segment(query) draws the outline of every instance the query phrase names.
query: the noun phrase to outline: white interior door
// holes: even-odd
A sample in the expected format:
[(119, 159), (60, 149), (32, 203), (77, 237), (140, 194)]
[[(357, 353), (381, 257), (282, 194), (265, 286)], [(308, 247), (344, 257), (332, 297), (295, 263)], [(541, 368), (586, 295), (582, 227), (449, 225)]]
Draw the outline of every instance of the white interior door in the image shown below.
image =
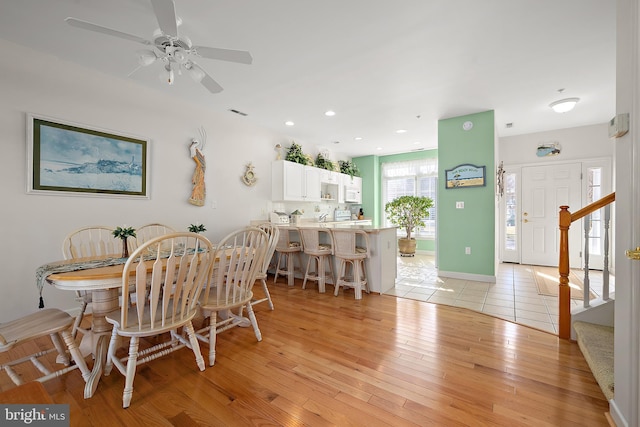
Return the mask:
[[(520, 220), (521, 230), (521, 263), (526, 264), (557, 266), (559, 258), (559, 235), (558, 220), (559, 206), (568, 205), (571, 211), (575, 211), (582, 207), (581, 198), (581, 163), (573, 163), (526, 167), (522, 167), (522, 199)], [(570, 261), (571, 268), (581, 268), (580, 247), (580, 237), (582, 221), (572, 224), (569, 235)]]

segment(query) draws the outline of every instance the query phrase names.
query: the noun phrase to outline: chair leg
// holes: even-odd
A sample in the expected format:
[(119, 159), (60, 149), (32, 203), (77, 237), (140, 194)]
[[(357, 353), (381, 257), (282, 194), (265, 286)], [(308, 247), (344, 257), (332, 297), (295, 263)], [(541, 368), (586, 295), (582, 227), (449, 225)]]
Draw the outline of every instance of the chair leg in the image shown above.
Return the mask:
[(262, 341), (262, 337), (260, 329), (259, 329), (256, 317), (252, 307), (249, 303), (247, 306), (247, 313), (254, 330), (254, 331), (257, 341)]
[(261, 280), (263, 289), (266, 299), (267, 299), (270, 310), (274, 311), (274, 306), (267, 286), (266, 279), (263, 279)]
[(309, 277), (309, 272), (311, 264), (311, 263), (314, 258), (313, 256), (309, 255), (304, 278), (303, 282), (302, 289), (306, 289), (306, 284)]
[[(344, 259), (340, 259), (340, 263), (339, 272), (334, 291), (334, 296), (338, 296), (339, 290), (344, 277), (345, 277), (346, 271), (346, 262)], [(345, 287), (342, 284), (343, 288)]]
[(289, 288), (294, 286), (295, 274), (294, 275), (295, 269), (295, 257), (290, 253), (288, 254), (287, 255), (287, 266), (288, 280), (288, 284)]
[(217, 329), (216, 325), (217, 321), (217, 312), (213, 310), (210, 314), (209, 333), (209, 366), (214, 366), (216, 353), (215, 349)]
[(126, 372), (125, 386), (123, 394), (123, 408), (129, 408), (132, 397), (133, 391), (133, 384), (136, 371), (136, 366), (138, 353), (139, 339), (136, 335), (130, 338), (129, 355), (127, 363)]
[(277, 280), (279, 273), (279, 269), (280, 269), (282, 253), (278, 251), (277, 256), (278, 254), (277, 259), (275, 267), (275, 271), (273, 284), (275, 284)]
[(76, 317), (74, 323), (72, 331), (72, 335), (74, 339), (75, 339), (81, 323), (84, 317), (84, 314), (88, 305), (87, 301), (83, 300), (82, 303), (81, 307), (80, 312)]
[(60, 339), (60, 335), (58, 333), (54, 333), (49, 335), (52, 342), (58, 353), (58, 356), (56, 360), (58, 363), (62, 363), (66, 366), (70, 366), (70, 361), (65, 347), (62, 343)]
[(190, 344), (191, 344), (191, 348), (195, 356), (197, 365), (200, 371), (205, 371), (205, 364), (203, 356), (202, 356), (198, 340), (196, 336), (194, 328), (192, 322), (187, 323), (183, 329), (188, 336)]
[(360, 260), (353, 260), (353, 279), (355, 298), (357, 300), (362, 299), (362, 286), (361, 277)]
[(104, 374), (105, 376), (109, 375), (112, 369), (113, 365), (113, 358), (115, 358), (115, 352), (117, 348), (118, 336), (116, 327), (113, 327), (112, 333), (107, 352), (107, 356), (105, 365), (104, 370)]

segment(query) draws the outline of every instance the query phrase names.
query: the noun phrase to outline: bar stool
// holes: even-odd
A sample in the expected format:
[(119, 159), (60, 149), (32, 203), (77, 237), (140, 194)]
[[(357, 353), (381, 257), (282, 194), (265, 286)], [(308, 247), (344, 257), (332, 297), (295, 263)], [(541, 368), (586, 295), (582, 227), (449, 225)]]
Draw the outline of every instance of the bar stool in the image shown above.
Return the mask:
[[(335, 286), (334, 272), (332, 255), (333, 251), (332, 236), (330, 231), (325, 228), (302, 228), (299, 230), (302, 241), (304, 253), (308, 256), (308, 260), (303, 283), (302, 289), (305, 289), (307, 280), (317, 281), (318, 285), (318, 293), (325, 293), (325, 287), (326, 279), (329, 278), (332, 284)], [(330, 275), (325, 274), (325, 265), (327, 260), (329, 263)], [(328, 236), (328, 243), (320, 243), (322, 235)], [(310, 272), (310, 268), (313, 262), (313, 271)]]
[[(298, 263), (301, 267), (300, 255), (303, 249), (301, 242), (291, 240), (291, 234), (292, 230), (281, 226), (278, 242), (276, 246), (277, 259), (274, 280), (275, 285), (279, 274), (288, 276), (288, 286), (294, 287), (295, 271), (294, 258), (297, 254)], [(284, 258), (286, 269), (281, 268), (283, 258)]]
[[(369, 290), (366, 276), (365, 259), (370, 257), (369, 243), (367, 233), (362, 230), (338, 229), (333, 229), (334, 254), (340, 261), (338, 277), (335, 288), (334, 295), (338, 295), (340, 287), (347, 288), (354, 288), (355, 294), (355, 299), (361, 299), (363, 287), (368, 294)], [(361, 243), (365, 246), (356, 246), (357, 236), (361, 236)], [(348, 276), (348, 265), (351, 265), (351, 274)]]

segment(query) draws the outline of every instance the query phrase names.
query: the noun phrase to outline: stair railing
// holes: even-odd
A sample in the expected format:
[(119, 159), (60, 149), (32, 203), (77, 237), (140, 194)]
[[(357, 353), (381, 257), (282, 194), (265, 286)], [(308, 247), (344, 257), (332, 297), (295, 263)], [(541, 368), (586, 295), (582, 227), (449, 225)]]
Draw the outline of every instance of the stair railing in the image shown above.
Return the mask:
[(603, 299), (609, 299), (608, 248), (609, 244), (608, 233), (610, 214), (609, 205), (615, 201), (615, 192), (592, 203), (573, 213), (569, 212), (569, 206), (560, 206), (559, 219), (560, 240), (559, 257), (559, 337), (563, 339), (570, 339), (571, 333), (571, 303), (569, 281), (569, 229), (572, 223), (589, 215), (585, 225), (585, 270), (584, 295), (585, 307), (589, 306), (588, 252), (588, 236), (591, 225), (590, 214), (606, 206), (605, 213), (605, 234), (604, 239), (605, 253), (603, 279)]

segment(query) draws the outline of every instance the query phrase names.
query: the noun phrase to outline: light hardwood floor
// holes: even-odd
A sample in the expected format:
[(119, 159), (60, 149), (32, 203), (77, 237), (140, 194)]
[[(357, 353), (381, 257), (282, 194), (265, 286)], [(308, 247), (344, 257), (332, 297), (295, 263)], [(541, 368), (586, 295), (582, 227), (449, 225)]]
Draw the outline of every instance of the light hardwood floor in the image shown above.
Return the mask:
[[(133, 399), (129, 409), (121, 409), (124, 377), (115, 371), (101, 380), (94, 398), (83, 400), (83, 383), (77, 370), (47, 383), (45, 387), (56, 403), (70, 404), (72, 426), (162, 425), (251, 426), (261, 425), (310, 426), (605, 426), (608, 404), (590, 372), (576, 343), (560, 340), (554, 335), (466, 309), (385, 295), (365, 294), (361, 301), (354, 300), (352, 289), (334, 298), (329, 285), (325, 294), (319, 294), (314, 286), (301, 290), (301, 280), (291, 289), (283, 280), (275, 285), (269, 284), (276, 311), (270, 311), (265, 303), (254, 306), (264, 341), (257, 343), (251, 328), (235, 328), (218, 336), (216, 365), (198, 372), (191, 350), (184, 349), (140, 367), (135, 379)], [(9, 381), (3, 373), (0, 383), (2, 390), (10, 387)]]

